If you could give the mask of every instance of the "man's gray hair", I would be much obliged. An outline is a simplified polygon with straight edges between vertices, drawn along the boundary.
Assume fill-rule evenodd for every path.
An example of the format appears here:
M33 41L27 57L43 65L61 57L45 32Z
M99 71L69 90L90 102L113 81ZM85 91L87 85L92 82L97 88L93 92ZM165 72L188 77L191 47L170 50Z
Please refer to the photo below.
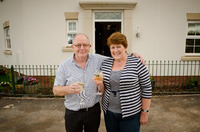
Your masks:
M81 36L81 35L85 36L88 40L89 42L89 39L87 35L83 33L79 33L75 35L73 39L73 45L74 43L74 42L77 36Z

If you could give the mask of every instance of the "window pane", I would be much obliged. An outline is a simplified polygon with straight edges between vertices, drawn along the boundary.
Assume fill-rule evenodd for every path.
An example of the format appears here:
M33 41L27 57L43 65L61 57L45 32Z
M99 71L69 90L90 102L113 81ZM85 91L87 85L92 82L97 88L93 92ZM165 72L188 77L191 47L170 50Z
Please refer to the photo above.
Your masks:
M71 31L76 30L76 22L69 22L69 31Z
M193 53L193 47L186 47L186 53Z
M195 47L195 53L200 53L200 47Z
M73 39L76 34L68 34L68 44L72 44L73 43Z
M72 30L72 23L70 21L69 26L69 30Z
M5 35L6 37L10 37L10 35L9 28L5 28Z
M186 42L186 46L194 46L194 39L187 39Z
M121 17L121 12L96 12L95 15L95 19L98 19L96 20L101 19L111 19L109 20L113 19L111 20L115 19L116 21L116 19L121 20L122 15Z
M195 39L195 46L200 46L200 39Z
M6 40L7 46L7 48L11 48L11 44L10 39L8 39Z
M188 35L195 35L195 23L189 23L188 26Z
M10 33L8 28L7 30L6 35L8 37L10 37Z
M197 23L196 26L196 35L200 36L200 23Z
M76 23L73 23L73 30L76 30Z

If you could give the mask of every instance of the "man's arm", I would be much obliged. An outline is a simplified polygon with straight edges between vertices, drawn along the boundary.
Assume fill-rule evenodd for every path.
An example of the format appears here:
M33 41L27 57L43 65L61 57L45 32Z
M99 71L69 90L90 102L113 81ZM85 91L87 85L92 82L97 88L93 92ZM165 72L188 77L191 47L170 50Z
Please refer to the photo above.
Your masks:
M67 82L66 84L66 76L64 70L65 66L61 64L58 69L56 75L55 82L54 80L53 94L56 96L63 96L68 94L79 93L80 93L80 87L77 83L73 83L69 85L66 86Z
M73 83L68 86L55 86L53 87L53 91L54 95L59 96L64 96L68 94L80 93L81 89L80 91L80 86L78 84L74 83Z

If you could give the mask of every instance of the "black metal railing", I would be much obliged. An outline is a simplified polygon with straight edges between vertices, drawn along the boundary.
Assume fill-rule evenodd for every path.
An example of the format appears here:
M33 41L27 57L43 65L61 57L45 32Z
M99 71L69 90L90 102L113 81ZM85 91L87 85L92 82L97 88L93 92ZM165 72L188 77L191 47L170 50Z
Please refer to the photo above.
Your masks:
M56 73L59 66L57 65L1 65L0 68L0 95L11 96L21 96L30 95L40 97L46 97L44 96L52 97L54 96L52 90ZM152 84L153 88L153 94L193 94L195 93L200 94L199 78L200 80L200 61L147 61L146 66L149 71ZM6 82L4 86L2 82ZM4 72L1 72L2 68Z
M185 94L200 93L199 81L200 77L200 61L148 61L147 64L146 64L150 74L152 82L153 88L153 93L156 94L160 93L167 94Z

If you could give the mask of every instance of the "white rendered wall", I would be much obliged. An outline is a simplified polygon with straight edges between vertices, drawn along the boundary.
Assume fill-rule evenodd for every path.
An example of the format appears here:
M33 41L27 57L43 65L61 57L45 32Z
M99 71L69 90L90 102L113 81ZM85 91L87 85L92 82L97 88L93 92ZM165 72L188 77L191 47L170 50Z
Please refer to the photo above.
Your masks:
M5 0L0 3L0 64L12 64L23 65L21 64L40 65L59 64L64 60L71 56L73 52L63 52L61 47L66 46L67 41L66 36L66 26L64 12L79 12L79 32L84 32L83 22L84 18L83 14L83 10L79 5L79 0ZM132 51L140 54L147 60L180 60L181 56L184 56L185 46L185 40L187 32L187 22L186 13L200 13L200 0L129 0L132 2L137 2L136 6L133 10L133 28L132 30L134 35L131 42L128 42ZM2 24L6 21L10 21L10 31L12 47L12 55L7 55L3 53L5 49L3 33L3 28ZM141 27L141 33L139 38L135 37L137 27ZM103 0L106 1L113 1L123 2L123 0ZM87 0L91 2L96 0ZM94 38L90 38L91 41Z
M133 22L134 26L133 33L134 31L136 35L136 28L139 26L141 29L141 34L138 39L135 35L132 42L133 46L132 50L136 52L141 54L147 60L180 60L181 56L185 56L185 41L187 33L187 22L186 13L200 13L199 4L200 6L200 0L142 0L140 1L138 0L138 4L133 12L133 16L135 21Z

